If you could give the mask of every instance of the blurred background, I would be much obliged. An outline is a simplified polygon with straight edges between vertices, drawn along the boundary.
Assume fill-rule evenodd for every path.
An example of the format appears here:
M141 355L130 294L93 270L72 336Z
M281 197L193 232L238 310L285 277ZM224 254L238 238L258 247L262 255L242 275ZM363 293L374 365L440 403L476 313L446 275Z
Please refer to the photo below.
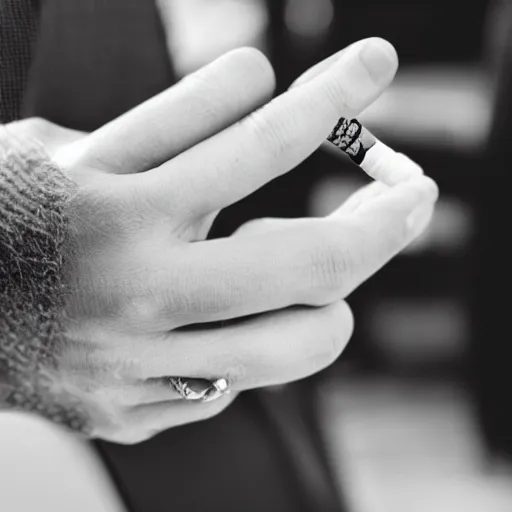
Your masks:
M357 322L351 345L339 362L318 378L320 413L338 478L354 512L512 511L512 425L509 395L512 379L507 356L508 333L505 265L507 261L505 175L511 145L512 109L508 96L512 94L512 9L510 2L479 0L463 3L446 0L403 2L319 0L177 0L161 3L175 28L168 43L178 76L183 76L233 47L249 45L258 47L268 55L275 67L280 93L307 67L361 38L379 35L394 43L402 64L393 86L360 119L387 144L414 157L440 185L441 199L429 232L349 298ZM258 216L294 217L327 215L367 180L357 168L339 155L321 150L293 172L223 213L214 227L214 236L229 234L241 223Z

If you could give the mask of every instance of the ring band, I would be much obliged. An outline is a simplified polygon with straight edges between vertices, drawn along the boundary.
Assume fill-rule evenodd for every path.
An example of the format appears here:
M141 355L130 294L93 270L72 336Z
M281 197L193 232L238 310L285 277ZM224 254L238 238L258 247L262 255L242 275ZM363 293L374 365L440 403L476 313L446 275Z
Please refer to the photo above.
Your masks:
M192 387L188 379L180 377L170 377L169 382L181 397L186 400L208 402L215 400L230 392L230 388L227 380L223 378L217 379L213 381L209 381L207 386L204 386L202 390L197 390Z

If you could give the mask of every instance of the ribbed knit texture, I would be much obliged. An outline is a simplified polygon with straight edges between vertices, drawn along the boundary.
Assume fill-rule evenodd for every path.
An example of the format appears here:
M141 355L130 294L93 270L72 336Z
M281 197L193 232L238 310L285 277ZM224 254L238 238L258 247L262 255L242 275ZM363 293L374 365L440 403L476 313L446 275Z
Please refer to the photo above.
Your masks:
M54 384L52 377L58 370L58 355L64 341L60 322L66 291L62 280L64 265L63 255L68 223L65 207L75 191L75 185L49 158L38 142L16 137L5 127L0 127L0 379L0 408L12 408L35 412L74 430L85 431L87 427L86 418L71 397Z

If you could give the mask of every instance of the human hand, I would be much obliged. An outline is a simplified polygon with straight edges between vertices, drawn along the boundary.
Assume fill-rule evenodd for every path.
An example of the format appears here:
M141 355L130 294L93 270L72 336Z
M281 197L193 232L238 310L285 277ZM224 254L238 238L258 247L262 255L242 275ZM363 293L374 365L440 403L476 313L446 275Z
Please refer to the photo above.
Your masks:
M374 40L355 44L325 72L265 105L274 87L273 73L267 61L256 51L240 50L227 56L88 136L39 121L25 121L17 127L32 130L79 188L68 209L71 225L67 249L67 286L70 292L63 321L66 335L55 376L61 387L79 399L89 412L93 436L126 443L141 441L172 426L209 417L224 409L240 390L287 382L313 374L336 360L352 334L352 316L343 298L411 240L416 232L406 221L413 211L434 204L438 190L424 176L396 188L355 215L293 221L282 228L252 232L250 227L226 239L204 241L217 212L296 166L319 147L340 116L353 117L376 99L392 79L398 65L393 50ZM204 379L227 378L234 392L208 404L181 401L167 381L170 375ZM241 317L248 318L228 325L181 329ZM358 55L362 50L374 61L371 72L364 68Z

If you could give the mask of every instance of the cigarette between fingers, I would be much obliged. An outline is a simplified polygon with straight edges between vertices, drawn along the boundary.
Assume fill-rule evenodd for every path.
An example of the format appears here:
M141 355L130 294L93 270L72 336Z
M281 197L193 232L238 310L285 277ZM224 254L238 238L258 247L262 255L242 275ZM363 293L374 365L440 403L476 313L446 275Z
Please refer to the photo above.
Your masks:
M345 118L341 118L327 138L328 141L346 154L372 178L391 186L396 185L423 174L423 170L420 166L405 155L397 152L383 143L376 137L356 119L349 120Z

